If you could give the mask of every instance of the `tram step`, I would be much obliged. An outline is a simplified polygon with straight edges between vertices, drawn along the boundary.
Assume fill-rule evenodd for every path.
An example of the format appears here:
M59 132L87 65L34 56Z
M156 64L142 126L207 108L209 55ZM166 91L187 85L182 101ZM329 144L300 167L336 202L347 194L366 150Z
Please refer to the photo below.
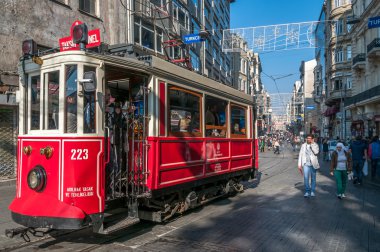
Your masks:
M120 219L119 221L110 223L104 223L104 229L99 233L106 234L110 234L120 230L138 223L140 220L139 218L127 217L123 218L125 219Z

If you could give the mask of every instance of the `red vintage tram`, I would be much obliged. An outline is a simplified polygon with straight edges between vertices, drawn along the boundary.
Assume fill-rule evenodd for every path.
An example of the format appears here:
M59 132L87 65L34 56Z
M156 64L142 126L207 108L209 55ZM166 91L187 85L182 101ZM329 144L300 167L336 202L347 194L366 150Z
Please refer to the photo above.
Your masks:
M258 168L255 110L252 97L220 83L153 56L129 57L124 47L115 48L104 53L76 50L43 55L40 62L30 55L25 55L20 59L19 72L23 73L20 80L19 103L19 132L17 158L18 164L16 196L9 207L14 221L29 228L76 229L86 226L93 226L94 232L108 233L142 219L160 222L219 196L242 190L240 182L253 176Z

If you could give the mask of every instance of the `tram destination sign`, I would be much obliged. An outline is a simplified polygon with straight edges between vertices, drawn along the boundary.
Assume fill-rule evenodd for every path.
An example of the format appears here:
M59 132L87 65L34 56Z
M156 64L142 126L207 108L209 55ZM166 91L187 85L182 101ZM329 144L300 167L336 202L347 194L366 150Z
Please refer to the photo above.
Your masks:
M72 25L70 31L70 36L61 38L59 39L60 51L79 50L80 47L79 44L74 44L73 42L72 33L74 26L78 25L83 23L81 21L77 20ZM98 46L101 44L100 33L100 29L95 29L93 30L89 30L88 33L88 43L85 48L90 48Z
M368 29L375 28L376 28L380 27L380 16L376 16L378 17L373 17L368 19Z
M206 40L199 35L201 34L189 34L184 36L183 37L183 42L186 44L196 43L205 41Z

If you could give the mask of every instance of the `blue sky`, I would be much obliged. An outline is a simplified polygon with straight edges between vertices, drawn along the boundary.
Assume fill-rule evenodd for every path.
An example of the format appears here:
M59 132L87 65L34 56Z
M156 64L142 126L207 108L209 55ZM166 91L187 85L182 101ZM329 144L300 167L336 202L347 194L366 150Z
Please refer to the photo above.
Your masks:
M239 28L261 26L280 24L314 21L318 21L319 16L322 8L323 0L292 0L288 1L282 0L237 0L231 4L231 28ZM263 72L271 76L275 76L294 74L291 76L277 80L278 89L282 93L287 93L291 92L294 82L299 79L299 68L302 60L307 61L314 58L314 49L299 49L295 50L268 52L259 53L261 59ZM262 73L262 81L266 89L271 93L278 93L273 81Z

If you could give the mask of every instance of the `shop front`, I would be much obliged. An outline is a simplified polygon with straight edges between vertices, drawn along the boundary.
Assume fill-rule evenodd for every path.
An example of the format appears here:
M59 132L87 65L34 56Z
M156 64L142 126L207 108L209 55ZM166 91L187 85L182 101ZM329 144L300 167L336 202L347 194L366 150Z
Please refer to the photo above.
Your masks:
M364 121L362 120L356 120L351 123L351 135L352 137L361 136L363 137L364 135Z

